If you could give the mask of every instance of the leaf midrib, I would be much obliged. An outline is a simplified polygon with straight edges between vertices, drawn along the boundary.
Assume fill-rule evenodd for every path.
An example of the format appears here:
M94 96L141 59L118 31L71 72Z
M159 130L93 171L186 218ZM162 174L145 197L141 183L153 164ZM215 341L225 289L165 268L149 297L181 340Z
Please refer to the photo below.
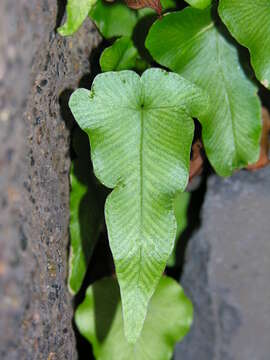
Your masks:
M194 42L205 33L209 30L213 28L214 28L214 22L211 22L211 23L204 27L198 32L196 33L191 37L190 38L186 43L186 47L188 47L190 43L193 43ZM183 55L184 51L182 51L181 56Z
M142 231L143 227L144 211L143 213L144 205L144 179L143 181L144 173L143 169L144 147L144 123L143 110L141 107L140 112L140 146L139 150L140 152L139 157L140 165L139 163L140 169L140 224L139 243L140 241L139 248L139 269L137 277L137 288L140 281L141 274L142 260Z

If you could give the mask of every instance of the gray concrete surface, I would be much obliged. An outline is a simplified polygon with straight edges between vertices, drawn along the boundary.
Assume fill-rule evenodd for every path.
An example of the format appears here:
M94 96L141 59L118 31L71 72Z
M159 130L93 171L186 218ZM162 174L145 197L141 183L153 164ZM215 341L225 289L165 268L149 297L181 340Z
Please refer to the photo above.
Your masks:
M175 360L270 360L270 354L270 182L270 166L257 172L242 171L227 179L212 176L208 181L206 196L202 212L202 226L189 242L183 276L181 281L187 293L191 298L195 307L195 320L192 330L182 343L177 345L175 356Z

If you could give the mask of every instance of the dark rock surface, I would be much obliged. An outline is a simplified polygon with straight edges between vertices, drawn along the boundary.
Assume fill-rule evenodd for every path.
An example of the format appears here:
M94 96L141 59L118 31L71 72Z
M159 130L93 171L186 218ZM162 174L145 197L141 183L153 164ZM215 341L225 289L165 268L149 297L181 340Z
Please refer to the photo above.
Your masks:
M89 72L89 56L92 50L99 42L99 36L89 21L74 37L64 39L56 34L55 29L61 20L65 1L47 0L1 0L0 7L0 197L0 360L49 359L76 359L75 341L71 324L72 312L71 302L66 287L66 280L69 208L69 135L68 126L61 116L59 97L65 101L68 88L75 88L82 76Z
M270 275L270 167L256 172L242 171L227 179L212 176L208 181L208 187L202 213L202 226L189 242L187 253L186 264L181 282L194 304L195 308L195 320L192 330L182 343L178 345L176 349L175 360L270 360L270 287L269 283Z

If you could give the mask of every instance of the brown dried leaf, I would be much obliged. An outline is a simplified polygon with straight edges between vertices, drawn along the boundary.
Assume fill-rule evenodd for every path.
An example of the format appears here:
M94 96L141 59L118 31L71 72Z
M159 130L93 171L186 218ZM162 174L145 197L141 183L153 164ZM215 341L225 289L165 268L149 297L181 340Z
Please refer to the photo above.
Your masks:
M198 140L192 145L192 155L191 159L190 164L189 181L193 180L191 179L193 178L201 173L203 168L203 163L204 161L201 152L203 147L201 142L202 141Z
M159 16L161 16L162 10L162 6L160 0L125 0L127 6L133 9L151 8L156 11Z
M270 117L269 113L266 108L262 108L262 118L263 124L261 142L260 156L258 161L254 164L249 165L247 168L249 170L257 170L268 165L270 161L268 156L269 152L269 142L270 122Z

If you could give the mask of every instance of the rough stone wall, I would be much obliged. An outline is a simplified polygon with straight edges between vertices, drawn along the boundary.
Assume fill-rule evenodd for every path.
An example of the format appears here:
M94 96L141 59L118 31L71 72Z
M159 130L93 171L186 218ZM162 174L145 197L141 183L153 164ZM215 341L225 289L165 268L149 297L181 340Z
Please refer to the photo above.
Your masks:
M89 72L89 57L92 49L97 46L100 38L90 21L73 37L66 39L61 38L55 31L57 24L61 20L64 1L48 0L1 0L0 7L0 210L0 360L63 359L76 359L75 342L71 323L72 307L66 286L68 230L69 176L69 129L61 115L59 97L67 89L76 87L82 76Z
M202 223L200 228L190 241L188 247L184 274L181 282L194 303L195 311L195 320L191 331L184 340L176 349L175 360L270 360L270 288L269 284L270 272L270 166L257 172L241 171L226 180L213 175L208 181L207 191L202 212Z

